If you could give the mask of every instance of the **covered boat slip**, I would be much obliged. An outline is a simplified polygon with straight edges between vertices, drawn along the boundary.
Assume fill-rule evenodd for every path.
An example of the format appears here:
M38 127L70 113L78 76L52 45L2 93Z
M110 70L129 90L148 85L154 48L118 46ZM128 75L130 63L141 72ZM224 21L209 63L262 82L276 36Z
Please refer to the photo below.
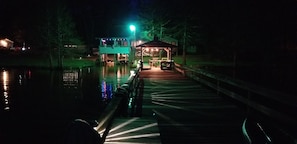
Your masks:
M127 38L118 38L115 37L111 38L99 38L100 40L99 49L99 53L100 61L104 63L115 63L113 62L120 63L127 63L132 58L134 58L130 56L134 54L133 49L131 46L130 40Z

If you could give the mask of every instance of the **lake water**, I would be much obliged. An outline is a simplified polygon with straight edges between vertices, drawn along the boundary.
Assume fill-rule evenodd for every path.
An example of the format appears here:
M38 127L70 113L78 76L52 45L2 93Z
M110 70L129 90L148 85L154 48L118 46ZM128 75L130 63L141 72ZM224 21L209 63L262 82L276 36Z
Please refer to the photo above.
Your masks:
M126 82L130 74L130 70L127 66L123 65L114 67L113 66L95 67L79 69L70 69L59 71L43 69L27 68L2 68L0 74L0 143L10 143L51 144L62 143L65 131L69 125L74 119L97 120L109 100L112 99L112 93L117 87Z

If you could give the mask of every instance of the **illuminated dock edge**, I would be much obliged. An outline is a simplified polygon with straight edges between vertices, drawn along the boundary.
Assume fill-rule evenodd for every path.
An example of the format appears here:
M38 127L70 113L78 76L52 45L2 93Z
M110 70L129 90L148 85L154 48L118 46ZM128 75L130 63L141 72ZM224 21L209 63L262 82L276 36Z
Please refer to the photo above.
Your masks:
M94 129L99 133L102 140L102 143L104 143L105 139L109 132L111 124L112 124L115 116L127 116L131 115L131 112L135 105L134 100L138 95L139 77L139 73L141 69L138 65L134 70L131 70L130 75L126 83L125 83L118 88L116 90L113 95L115 95L114 96L102 113L98 119L98 124Z

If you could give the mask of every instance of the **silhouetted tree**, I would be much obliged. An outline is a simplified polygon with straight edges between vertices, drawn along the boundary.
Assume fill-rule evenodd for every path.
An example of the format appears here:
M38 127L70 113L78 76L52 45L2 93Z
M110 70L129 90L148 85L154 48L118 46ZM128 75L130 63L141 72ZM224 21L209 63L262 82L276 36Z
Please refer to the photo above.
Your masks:
M64 50L64 45L69 44L73 44L78 45L82 44L81 38L78 35L75 28L75 24L71 16L71 15L63 3L58 3L55 4L57 5L49 4L49 5L46 10L46 18L45 18L40 30L41 30L42 39L48 52L48 54L50 61L51 66L53 66L53 63L54 53L57 53L57 57L58 65L59 68L62 68L63 64ZM57 49L57 51L54 50Z
M201 27L197 13L196 9L195 4L190 1L177 2L175 1L151 1L148 3L143 3L141 9L140 7L139 20L144 32L143 38L145 39L152 40L154 36L158 36L160 39L164 36L171 37L177 39L181 45L183 49L183 55L184 59L183 64L186 64L185 56L186 52L186 47L191 46L195 46L200 43L202 43ZM167 6L170 2L170 7Z
M171 21L169 18L170 13L169 9L165 9L167 8L159 1L154 1L146 3L141 3L139 12L138 17L142 33L141 38L145 40L151 40L156 36L158 36L160 38L162 38L167 28L167 24Z
M40 27L40 32L41 36L40 41L40 45L42 45L43 49L48 56L50 64L50 67L53 67L53 51L55 47L54 45L54 41L55 37L53 31L54 31L53 22L53 14L51 14L51 9L50 11L49 7L46 7L45 12L45 16L43 20L43 22Z

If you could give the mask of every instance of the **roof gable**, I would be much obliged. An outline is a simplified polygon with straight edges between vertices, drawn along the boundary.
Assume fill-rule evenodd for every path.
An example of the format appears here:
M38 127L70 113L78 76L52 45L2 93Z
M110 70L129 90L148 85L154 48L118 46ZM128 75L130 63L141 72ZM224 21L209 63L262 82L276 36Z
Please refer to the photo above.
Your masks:
M161 41L156 38L154 38L154 40L147 42L144 43L136 46L137 47L163 47L161 48L168 47L172 47L170 48L174 47L178 47L175 45L174 45Z

